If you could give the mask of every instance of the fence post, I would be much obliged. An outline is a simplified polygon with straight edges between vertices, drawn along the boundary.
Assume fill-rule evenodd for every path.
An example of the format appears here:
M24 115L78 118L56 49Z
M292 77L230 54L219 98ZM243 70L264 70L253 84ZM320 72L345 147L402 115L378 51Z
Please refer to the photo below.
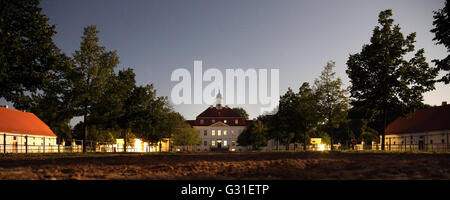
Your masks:
M4 135L3 143L4 149L4 153L6 153L6 133L2 134Z
M45 137L43 137L43 153L45 153Z
M25 153L28 153L28 135L26 135L25 138Z

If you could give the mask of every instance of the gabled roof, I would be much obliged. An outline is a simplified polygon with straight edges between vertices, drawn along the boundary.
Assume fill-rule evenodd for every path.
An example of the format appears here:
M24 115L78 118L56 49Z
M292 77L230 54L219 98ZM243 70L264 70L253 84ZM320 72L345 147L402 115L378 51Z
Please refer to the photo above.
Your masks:
M0 107L0 132L12 133L23 134L35 135L44 136L50 136L57 137L48 126L36 116L32 113L19 111L18 110Z
M208 108L199 115L196 117L219 117L221 118L226 117L241 118L240 114L227 106L219 108L211 106Z
M405 117L398 117L395 121L388 125L385 131L387 135L388 134L416 133L420 133L424 132L446 130L450 130L450 105L444 105L440 106L432 107L420 110L412 114Z

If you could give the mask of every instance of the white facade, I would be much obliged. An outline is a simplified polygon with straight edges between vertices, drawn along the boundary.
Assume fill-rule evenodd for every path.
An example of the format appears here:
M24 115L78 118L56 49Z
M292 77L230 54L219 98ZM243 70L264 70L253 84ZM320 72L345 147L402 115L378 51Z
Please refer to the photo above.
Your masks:
M445 130L443 131L438 131L418 133L393 134L385 135L385 149L394 151L409 150L414 150L437 151L446 151L450 150L450 145L449 141L450 137L450 130ZM381 142L381 136L380 139Z
M53 136L42 136L26 134L0 132L0 153L24 153L26 152L31 153L58 152L57 137ZM27 144L28 139L28 146Z
M230 126L221 122L217 122L209 126L193 126L193 128L197 130L200 135L202 142L200 145L197 145L196 150L199 151L209 151L213 149L218 149L232 151L238 151L243 150L246 148L237 145L237 138L247 126Z

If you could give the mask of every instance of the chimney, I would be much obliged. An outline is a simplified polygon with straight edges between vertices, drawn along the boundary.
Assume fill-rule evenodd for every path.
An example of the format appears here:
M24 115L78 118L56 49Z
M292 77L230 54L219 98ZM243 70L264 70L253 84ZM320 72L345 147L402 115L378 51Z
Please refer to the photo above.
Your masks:
M446 100L445 102L444 100L442 103L442 106L446 106L447 104Z

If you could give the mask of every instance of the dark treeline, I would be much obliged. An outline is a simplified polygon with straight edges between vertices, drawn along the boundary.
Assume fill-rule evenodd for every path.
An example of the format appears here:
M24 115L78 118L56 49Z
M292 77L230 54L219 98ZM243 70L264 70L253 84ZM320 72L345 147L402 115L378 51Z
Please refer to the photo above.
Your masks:
M136 85L135 74L131 68L126 68L116 71L119 64L119 57L116 51L111 51L100 45L96 26L89 26L85 27L79 49L74 52L71 57L61 52L51 39L56 34L54 25L49 25L47 17L41 13L39 6L39 0L20 0L16 1L1 1L0 32L0 83L1 87L0 96L13 103L16 108L34 113L48 125L58 137L58 141L76 139L83 139L86 145L86 140L99 142L114 143L116 138L125 138L125 147L135 136L151 143L157 143L163 139L175 136L172 140L176 140L180 133L192 134L192 130L181 115L173 111L166 97L158 97L152 84L140 86ZM180 145L191 145L199 140L180 138L176 143ZM84 119L74 127L69 127L69 121L75 117L80 117ZM85 144L82 151L86 151Z
M287 92L281 96L278 109L275 114L259 116L259 122L246 129L238 139L238 144L242 146L251 146L255 149L267 145L267 140L272 139L288 147L293 143L302 143L305 151L311 137L319 137L330 144L340 143L344 148L349 147L351 141L363 141L369 144L381 136L381 147L384 151L386 126L398 117L404 116L417 110L428 106L423 103L423 93L433 90L436 82L450 83L450 72L441 78L437 78L439 70L450 71L450 55L441 60L433 60L437 67L430 67L424 56L424 49L415 50L414 46L416 33L411 33L405 37L398 24L393 24L392 11L388 9L379 13L378 25L374 28L370 43L363 46L361 52L349 55L346 71L350 79L351 84L350 88L342 88L342 83L340 79L334 77L335 73L333 72L334 62L328 62L321 74L312 87L306 82L302 84L297 93L289 88ZM450 51L450 33L449 4L447 0L444 8L434 12L434 28L430 31L436 34L434 40L443 45Z

